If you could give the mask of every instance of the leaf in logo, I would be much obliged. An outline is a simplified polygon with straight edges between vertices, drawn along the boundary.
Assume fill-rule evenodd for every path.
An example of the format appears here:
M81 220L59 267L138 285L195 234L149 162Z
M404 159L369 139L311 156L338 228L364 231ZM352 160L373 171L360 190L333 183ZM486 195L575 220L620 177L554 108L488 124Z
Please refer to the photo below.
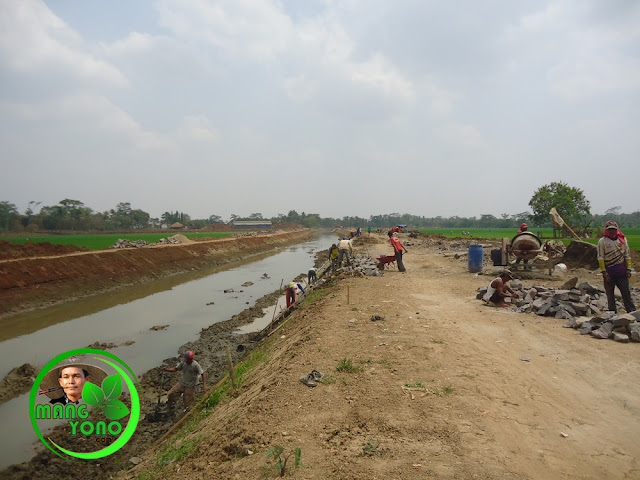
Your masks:
M122 392L122 383L119 374L115 374L105 378L102 383L102 389L104 393L106 400L109 400L118 398Z
M105 397L103 392L101 388L89 382L86 382L83 389L82 396L83 399L86 404L96 407L101 405L104 401Z
M122 402L115 399L111 399L106 401L102 408L104 413L106 417L112 420L117 420L124 417L130 413L130 412L126 405Z

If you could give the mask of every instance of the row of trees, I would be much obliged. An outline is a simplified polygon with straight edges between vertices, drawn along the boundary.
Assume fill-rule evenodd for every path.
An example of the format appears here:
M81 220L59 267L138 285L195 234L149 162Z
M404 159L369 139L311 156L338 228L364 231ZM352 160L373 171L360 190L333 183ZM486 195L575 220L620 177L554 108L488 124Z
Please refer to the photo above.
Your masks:
M427 217L396 213L377 215L367 218L347 216L340 218L324 218L315 213L298 213L294 210L269 219L274 223L296 223L310 228L323 227L333 227L337 225L382 228L405 223L411 227L466 228L517 228L523 221L537 227L553 226L548 211L554 206L569 225L587 230L603 224L606 220L614 219L623 227L640 226L640 211L628 214L621 212L621 206L612 207L602 215L591 215L590 204L581 190L561 182L554 182L537 189L529 203L533 213L502 214L497 217L491 214L484 214L479 217ZM129 202L118 203L114 209L102 212L95 212L79 200L63 199L57 205L40 207L41 202L31 201L23 214L19 213L15 205L6 201L0 201L0 231L31 232L46 230L55 231L110 231L128 229L158 228L178 222L190 228L201 228L209 224L225 222L219 215L212 215L205 219L193 219L186 213L177 211L163 213L160 218L151 218L147 212L133 208ZM245 218L233 213L228 221L264 219L263 215L257 211Z

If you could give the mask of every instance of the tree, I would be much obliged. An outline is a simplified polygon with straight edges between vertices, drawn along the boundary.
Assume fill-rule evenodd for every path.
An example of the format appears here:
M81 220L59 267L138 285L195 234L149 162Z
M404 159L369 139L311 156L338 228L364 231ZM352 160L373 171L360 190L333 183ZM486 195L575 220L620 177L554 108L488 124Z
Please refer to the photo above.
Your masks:
M534 224L541 226L550 222L549 212L554 206L558 212L569 225L583 225L591 221L590 202L586 199L582 190L578 188L570 186L562 182L553 182L539 188L532 197L529 204L533 211L532 217Z
M10 225L11 220L17 217L18 211L15 205L6 201L0 201L0 230L8 230Z
M208 220L210 224L219 223L223 223L223 220L221 216L217 215L210 215L208 219Z

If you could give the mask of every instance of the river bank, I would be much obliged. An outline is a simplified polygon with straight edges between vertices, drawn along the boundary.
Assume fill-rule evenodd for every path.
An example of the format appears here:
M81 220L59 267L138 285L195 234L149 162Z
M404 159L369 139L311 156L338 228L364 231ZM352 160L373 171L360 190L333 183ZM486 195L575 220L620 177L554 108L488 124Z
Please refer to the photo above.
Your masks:
M281 247L301 242L318 233L307 229L293 231L282 231L267 235L207 240L173 245L162 245L132 249L116 249L58 254L57 246L52 246L57 254L44 256L0 260L0 329L4 320L29 310L50 307L61 303L121 290L132 285L147 283L162 278L214 266L221 266Z
M284 293L280 290L276 290L256 300L252 307L247 308L225 321L219 322L202 329L195 339L183 345L174 345L171 351L176 352L176 356L167 358L157 366L140 376L140 392L143 402L141 415L142 419L134 436L122 451L122 457L111 457L99 465L89 462L84 463L80 468L84 474L99 478L107 472L114 472L121 468L126 460L160 436L178 420L182 414L182 410L176 411L176 415L167 415L163 413L162 418L158 418L156 407L159 393L165 403L167 390L177 381L179 375L160 372L160 366L174 366L180 353L190 348L196 353L196 357L207 373L209 385L214 384L227 371L227 361L225 347L230 347L234 363L238 362L242 357L252 350L258 333L238 333L238 328L251 324L253 320L264 316L264 308L269 307L269 315L273 310L276 302ZM58 458L43 450L30 461L10 467L0 473L1 478L65 478L65 470L68 466L68 461ZM70 435L65 429L60 428L51 433L52 439L61 439L68 447ZM235 292L230 289L229 298L236 298L243 291L236 288ZM80 452L84 446L79 439L75 448ZM260 283L273 283L267 280L260 280ZM304 249L307 259L310 251ZM180 302L184 302L184 297L180 297ZM315 240L312 245L319 244ZM95 348L103 348L100 344ZM255 265L262 265L262 261ZM279 277L275 284L280 282Z

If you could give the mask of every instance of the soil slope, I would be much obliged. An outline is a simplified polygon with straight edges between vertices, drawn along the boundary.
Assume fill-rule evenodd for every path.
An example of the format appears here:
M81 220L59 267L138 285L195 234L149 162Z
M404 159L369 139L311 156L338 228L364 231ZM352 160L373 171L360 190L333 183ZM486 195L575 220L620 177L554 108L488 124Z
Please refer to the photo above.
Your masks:
M565 321L485 307L475 298L476 288L486 286L492 277L469 274L464 260L445 256L421 238L407 244L409 252L405 257L406 275L392 269L380 277L349 277L324 291L326 296L298 310L264 346L268 362L260 362L245 376L239 394L221 402L195 430L156 449L139 453L143 462L119 478L259 479L276 477L272 459L264 457L270 448L281 444L286 455L301 447L302 465L295 469L293 457L289 459L285 477L304 479L530 479L640 479L640 387L640 346L581 336L574 330L561 328ZM380 235L376 243L356 244L361 253L390 254L386 238ZM300 382L299 378L315 369L324 373L323 381L313 389ZM162 466L157 462L162 449L170 448L185 456ZM600 280L592 272L581 270L567 273L595 283ZM524 282L558 287L567 277ZM372 315L384 317L372 322Z

